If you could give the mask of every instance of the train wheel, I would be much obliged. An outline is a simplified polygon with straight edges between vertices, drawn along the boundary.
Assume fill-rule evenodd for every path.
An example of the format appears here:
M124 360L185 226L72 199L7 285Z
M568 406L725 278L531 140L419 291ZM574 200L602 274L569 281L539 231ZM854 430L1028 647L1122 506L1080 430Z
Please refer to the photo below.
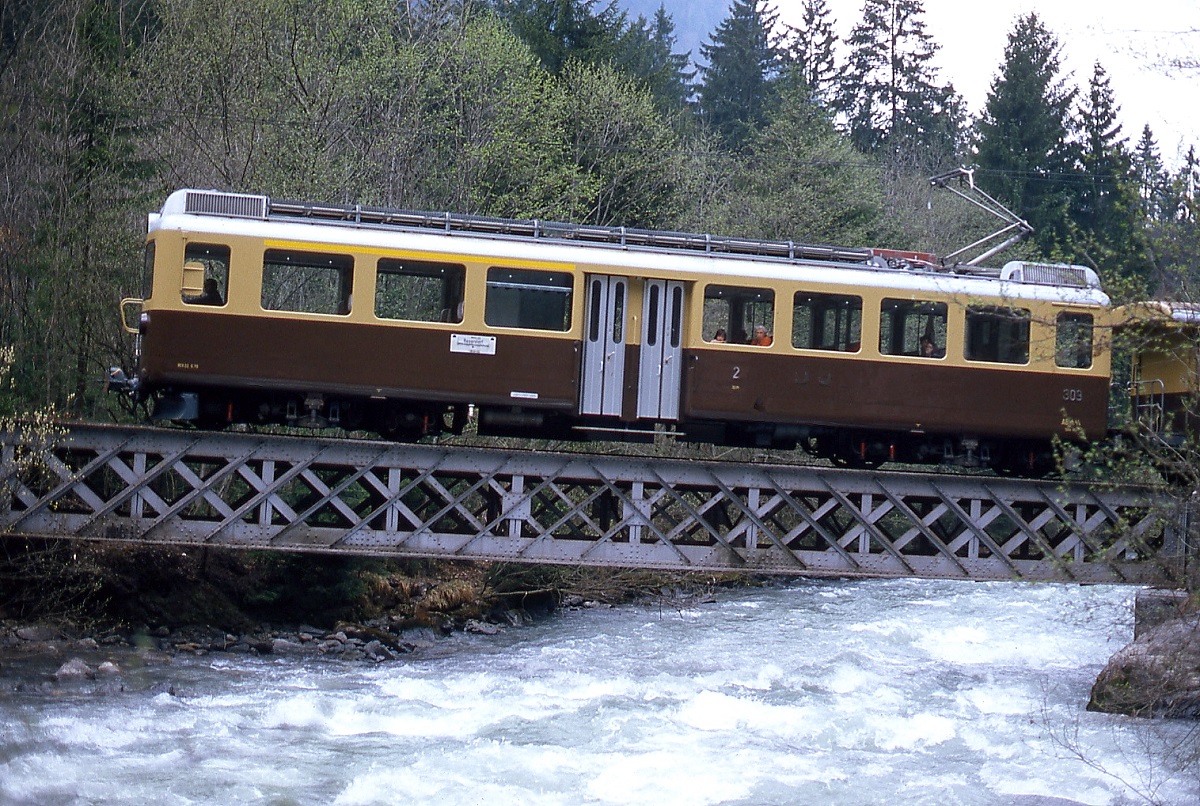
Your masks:
M831 453L831 458L835 465L842 467L858 469L875 469L881 466L888 458L879 451L875 450L871 440L864 434L842 434L837 440L836 447Z

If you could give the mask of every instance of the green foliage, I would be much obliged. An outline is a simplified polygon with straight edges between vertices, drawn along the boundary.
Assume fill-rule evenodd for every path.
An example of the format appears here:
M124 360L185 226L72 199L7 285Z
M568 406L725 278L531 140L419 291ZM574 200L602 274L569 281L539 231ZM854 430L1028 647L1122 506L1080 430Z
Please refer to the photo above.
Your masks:
M704 78L699 104L703 119L731 147L735 149L747 141L754 132L766 122L775 104L774 82L780 70L781 58L779 38L775 31L778 14L765 0L732 0L729 15L711 36L711 42L701 46L701 52L709 65L703 70Z
M1075 230L1072 246L1075 259L1096 268L1105 280L1121 277L1139 280L1143 287L1151 271L1147 240L1138 192L1131 170L1131 161L1117 118L1119 112L1106 74L1101 65L1097 63L1080 111L1082 177L1073 194L1071 215Z
M562 128L573 145L575 185L570 195L578 205L570 217L589 223L647 228L661 228L673 215L677 197L675 185L679 140L656 110L652 96L610 66L569 63L560 78L564 100Z
M865 153L922 155L922 161L931 168L937 168L957 155L965 115L962 101L950 85L936 84L936 71L931 62L938 49L925 27L923 5L917 0L866 0L863 7L863 19L855 26L847 43L851 51L838 105L846 117L849 136L856 146Z
M136 273L137 232L129 225L143 217L145 200L137 186L156 167L141 156L137 147L142 120L128 102L133 56L156 22L146 5L112 0L74 0L59 4L31 4L12 14L6 6L0 13L7 32L0 62L0 94L12 124L0 127L0 164L9 190L0 196L0 300L0 340L14 347L13 392L36 407L48 403L72 413L94 412L105 367L124 354L124 342L113 314L119 284Z
M660 112L674 118L684 109L695 89L693 82L697 71L689 68L690 53L674 53L676 41L674 21L661 5L652 20L648 22L640 16L621 39L621 51L612 66L634 77L651 93Z
M856 153L847 140L838 133L824 112L804 99L805 87L794 87L762 131L751 138L731 180L731 189L721 194L711 218L714 230L739 232L750 236L807 242L855 245L874 244L883 215L881 172Z
M396 92L402 90L407 51L394 40L392 6L381 0L318 0L218 0L212 3L164 0L163 30L143 55L143 74L152 78L141 85L147 107L156 112L156 134L150 144L164 164L172 166L171 186L184 176L188 185L260 190L283 196L337 200L365 197L374 185L372 145Z
M784 73L805 87L809 100L824 107L830 106L834 100L840 71L836 61L836 47L838 40L834 30L834 21L825 0L803 0L801 26L788 26L783 45Z
M524 45L497 20L485 18L469 24L461 35L439 39L420 72L421 89L412 108L399 125L415 133L412 153L401 170L418 170L407 191L399 187L395 193L413 197L412 206L521 217L563 218L573 210L574 169L568 161L567 138L561 122L565 100L559 86L540 66Z
M594 64L614 61L621 52L623 38L630 32L626 16L614 0L601 5L601 0L496 0L495 5L498 15L529 48L542 65L551 73L559 73L573 60Z
M976 158L978 183L990 194L1004 202L1035 228L1034 239L1044 256L1051 257L1062 253L1069 243L1068 211L1071 199L1072 179L1076 178L1076 150L1070 138L1071 108L1077 94L1059 75L1059 43L1034 12L1019 19L1009 36L1001 72L993 83L982 118L976 124Z

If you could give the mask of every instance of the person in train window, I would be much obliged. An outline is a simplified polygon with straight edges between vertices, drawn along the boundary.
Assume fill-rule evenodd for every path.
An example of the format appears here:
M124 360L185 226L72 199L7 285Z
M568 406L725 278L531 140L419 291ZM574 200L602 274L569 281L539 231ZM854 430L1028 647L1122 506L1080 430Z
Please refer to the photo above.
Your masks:
M921 357L940 358L944 357L944 350L938 348L930 338L923 336L920 340L920 350L919 354Z
M216 279L211 277L204 280L203 289L202 293L197 298L185 300L191 304L220 306L224 304Z
M754 334L749 343L753 346L770 346L774 341L763 325L759 325L754 328Z
M727 343L727 335L725 329L719 327L713 336L712 341L718 343Z

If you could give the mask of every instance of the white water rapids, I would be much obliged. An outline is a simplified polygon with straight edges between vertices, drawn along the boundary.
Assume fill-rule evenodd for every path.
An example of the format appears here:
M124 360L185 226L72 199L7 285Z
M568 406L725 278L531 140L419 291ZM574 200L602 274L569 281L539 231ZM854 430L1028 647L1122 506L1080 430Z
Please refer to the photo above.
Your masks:
M714 602L575 610L494 636L455 634L394 662L373 665L327 660L213 654L140 665L125 657L124 691L93 688L15 691L11 663L0 675L0 804L268 803L273 804L680 804L1099 804L1200 802L1195 774L1174 774L1161 749L1186 737L1190 722L1151 723L1084 711L1091 682L1110 654L1129 640L1132 588L875 580L794 582L764 589L719 591Z

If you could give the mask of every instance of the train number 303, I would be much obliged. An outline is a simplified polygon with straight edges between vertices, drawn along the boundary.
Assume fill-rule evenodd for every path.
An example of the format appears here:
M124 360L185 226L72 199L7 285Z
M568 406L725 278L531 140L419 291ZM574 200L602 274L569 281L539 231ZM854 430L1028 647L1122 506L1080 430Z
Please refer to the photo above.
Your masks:
M1063 390L1062 400L1069 402L1082 402L1084 398L1083 389L1067 388Z

